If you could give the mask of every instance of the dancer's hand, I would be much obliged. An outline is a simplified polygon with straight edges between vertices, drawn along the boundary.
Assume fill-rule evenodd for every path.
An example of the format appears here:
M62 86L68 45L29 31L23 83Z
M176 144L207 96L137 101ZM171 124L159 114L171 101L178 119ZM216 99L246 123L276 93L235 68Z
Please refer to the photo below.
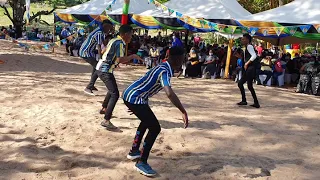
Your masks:
M139 56L135 54L133 54L134 59L136 59L141 62L144 62L144 60Z
M188 121L188 116L186 112L185 113L184 112L182 116L184 123L184 128L186 129L188 127L189 123L188 124L189 119Z
M245 63L244 67L245 69L246 71L248 67L248 63Z

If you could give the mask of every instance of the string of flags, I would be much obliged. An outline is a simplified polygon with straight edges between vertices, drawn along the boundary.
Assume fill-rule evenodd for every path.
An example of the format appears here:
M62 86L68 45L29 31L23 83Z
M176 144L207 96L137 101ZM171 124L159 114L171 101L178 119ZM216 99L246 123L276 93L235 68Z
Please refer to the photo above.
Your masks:
M148 0L149 5L150 4L154 4L156 9L160 10L164 13L169 15L169 16L178 18L179 20L196 27L206 28L214 31L223 32L227 32L233 34L235 33L238 28L242 34L247 33L253 35L251 36L255 35L260 29L264 36L268 36L270 31L275 31L276 35L280 36L285 29L291 36L295 35L298 29L298 27L305 36L309 30L312 26L312 25L306 25L290 26L268 27L253 27L239 26L229 25L214 23L204 19L194 18L190 17L170 8L164 5L156 0ZM319 34L320 32L320 24L315 24L317 25L313 25L317 31ZM228 29L228 31L225 30Z
M107 11L112 11L112 7L116 2L116 0L114 0L110 3L112 4L109 4L103 12L102 15L106 15L107 13Z

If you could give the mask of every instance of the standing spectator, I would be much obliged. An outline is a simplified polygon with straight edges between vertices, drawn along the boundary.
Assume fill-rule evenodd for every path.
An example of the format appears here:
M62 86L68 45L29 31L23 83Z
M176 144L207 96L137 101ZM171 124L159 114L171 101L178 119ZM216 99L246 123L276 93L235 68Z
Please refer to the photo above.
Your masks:
M262 59L261 64L261 70L260 74L262 74L267 75L266 79L261 83L265 86L272 76L272 67L271 69L272 65L271 59L272 57L272 53L269 53Z
M176 31L176 33L174 33L173 38L172 47L179 46L179 47L183 47L183 44L179 37L179 35Z
M61 32L61 35L62 39L66 39L66 52L69 53L69 47L71 44L71 42L67 39L71 34L68 28L66 27L65 26Z
M193 39L194 46L199 46L199 45L201 41L201 37L197 34L194 38L194 41Z
M263 48L261 44L260 42L258 46L256 46L255 50L256 48L257 54L260 58L261 57L263 52Z

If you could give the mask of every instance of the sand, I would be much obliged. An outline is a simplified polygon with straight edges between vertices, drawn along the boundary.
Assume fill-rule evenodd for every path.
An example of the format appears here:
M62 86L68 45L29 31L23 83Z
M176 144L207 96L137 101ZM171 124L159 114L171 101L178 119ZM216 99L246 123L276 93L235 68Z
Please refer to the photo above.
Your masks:
M181 114L168 100L163 92L152 98L150 104L161 124L162 130L156 141L148 162L159 174L155 179L193 180L198 179L254 179L265 180L320 179L320 98L313 96L293 93L291 89L256 86L256 90L261 102L262 109L239 108L234 104L240 100L239 90L234 82L223 80L182 79L172 78L173 88L180 98L189 113L190 125L189 129L183 129ZM57 179L61 180L68 179L98 180L103 179L148 179L133 169L134 162L126 160L139 120L127 113L127 109L120 98L115 109L113 121L123 132L109 132L99 125L103 117L98 112L106 92L104 85L99 79L96 85L100 91L94 97L83 94L83 90L89 80L91 67L79 58L67 56L62 48L53 54L48 51L36 52L32 50L27 52L5 41L0 41L0 57L5 63L0 66L0 179ZM121 91L136 79L147 71L144 67L122 66L115 73ZM250 94L247 99L252 102Z

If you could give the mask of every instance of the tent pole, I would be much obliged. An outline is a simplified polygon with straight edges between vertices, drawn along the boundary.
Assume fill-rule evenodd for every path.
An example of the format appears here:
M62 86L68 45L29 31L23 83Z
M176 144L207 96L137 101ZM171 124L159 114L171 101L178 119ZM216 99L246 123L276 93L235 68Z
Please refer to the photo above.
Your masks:
M55 33L56 26L54 22L53 31L53 38L52 43L55 43L55 35L56 31ZM55 49L54 51L54 46L52 46L52 53L54 53Z
M226 63L225 68L225 73L224 77L227 79L229 79L229 74L230 64L232 53L232 48L234 43L234 39L231 38L229 41L228 48Z

